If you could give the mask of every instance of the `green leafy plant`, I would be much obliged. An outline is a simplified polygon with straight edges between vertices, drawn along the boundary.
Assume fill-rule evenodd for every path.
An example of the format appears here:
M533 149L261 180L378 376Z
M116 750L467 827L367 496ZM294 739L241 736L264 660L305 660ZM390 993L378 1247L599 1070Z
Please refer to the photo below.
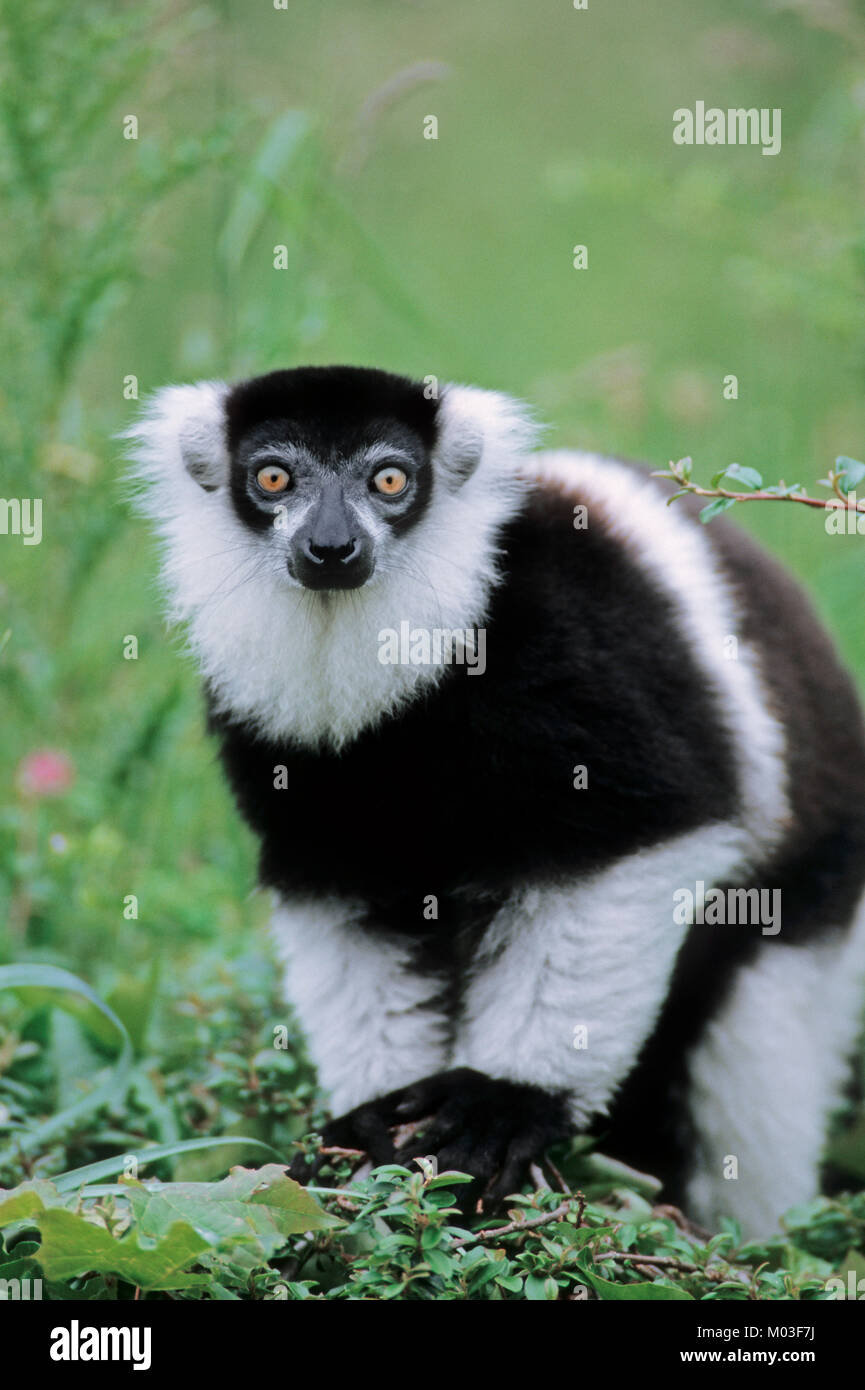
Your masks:
M34 1181L0 1193L0 1277L43 1277L50 1297L150 1297L416 1300L643 1301L826 1299L834 1296L826 1282L865 1263L865 1196L838 1203L823 1199L787 1215L787 1233L761 1243L743 1244L734 1226L712 1238L697 1236L674 1209L654 1207L634 1193L619 1189L603 1202L589 1202L582 1193L560 1193L547 1188L514 1197L505 1216L465 1224L453 1202L464 1175L384 1166L346 1188L306 1190L287 1177L283 1166L271 1164L256 1170L237 1168L219 1182L161 1182L129 1180L107 1185Z
M198 973L193 990L179 988L178 1000L195 1002L212 1045L201 1063L172 1061L173 1089L160 1096L145 1049L133 1049L123 1017L72 973L37 964L0 968L0 1020L0 1120L7 1133L0 1164L18 1182L0 1191L0 1279L42 1278L50 1298L174 1298L328 1300L629 1300L828 1298L827 1279L859 1268L865 1258L865 1195L837 1201L823 1199L788 1214L785 1233L760 1244L743 1245L734 1225L714 1236L700 1232L676 1210L657 1205L658 1181L594 1151L588 1138L578 1138L558 1152L549 1170L554 1186L538 1179L534 1190L514 1194L503 1214L462 1217L454 1203L465 1174L437 1172L427 1159L414 1171L392 1164L354 1178L350 1154L328 1155L327 1187L302 1187L286 1175L287 1149L324 1115L296 1059L261 1043L274 1004L268 991L245 1000L236 980L256 978L247 958L210 983ZM51 1038L51 1030L27 1028L47 1017L70 1018L72 1027L111 1055L73 1102L52 1110L52 1067L34 1067ZM232 1145L264 1160L259 1168L236 1167L221 1177ZM73 1153L91 1154L89 1162L63 1167ZM169 1180L149 1175L169 1166L177 1170ZM314 1127L303 1141L308 1149L319 1144ZM122 1014L130 1000L121 994L115 1001ZM210 1133L193 1132L203 1119Z

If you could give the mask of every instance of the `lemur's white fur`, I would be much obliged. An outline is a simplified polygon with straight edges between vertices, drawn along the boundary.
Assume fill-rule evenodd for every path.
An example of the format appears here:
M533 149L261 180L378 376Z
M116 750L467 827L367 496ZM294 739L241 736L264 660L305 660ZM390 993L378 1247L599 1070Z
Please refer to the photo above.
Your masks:
M625 858L593 876L559 886L527 889L501 911L488 929L465 1000L464 1015L454 1062L497 1075L506 1059L508 1076L574 1092L573 1119L581 1127L596 1113L604 1113L652 1029L667 992L669 978L687 926L673 924L674 890L698 871L709 882L720 882L741 871L748 854L748 836L739 826L721 824L701 828ZM581 1024L588 1029L586 1048L574 1048L574 1029Z
M865 975L865 901L852 927L814 945L787 946L778 938L767 943L754 962L740 969L728 1002L708 1026L691 1059L690 1105L699 1140L699 1157L689 1189L688 1210L698 1220L713 1230L722 1214L734 1214L748 1234L762 1234L774 1227L779 1213L815 1195L828 1118L839 1105L860 1026Z
M441 982L411 970L409 940L372 935L356 924L357 909L337 899L312 898L277 904L272 923L277 948L285 967L285 993L297 1013L322 1085L328 1089L334 1111L337 1115L372 1097L426 1076L448 1065L447 1020L437 1001Z
M458 385L442 389L440 461L448 468L468 447L482 447L481 462L456 491L440 481L434 503L415 527L404 553L378 565L372 580L360 590L329 595L327 601L291 585L271 532L259 539L237 519L224 487L206 493L183 466L180 438L209 442L217 462L208 479L219 483L226 470L222 383L203 383L158 391L144 417L129 431L138 479L143 483L142 508L151 517L164 543L163 574L174 620L185 623L192 652L221 706L275 738L340 745L397 707L424 683L439 678L444 667L380 663L380 633L408 619L412 627L450 629L482 627L489 592L497 572L497 535L501 524L515 512L523 485L517 468L537 434L526 409L500 394Z

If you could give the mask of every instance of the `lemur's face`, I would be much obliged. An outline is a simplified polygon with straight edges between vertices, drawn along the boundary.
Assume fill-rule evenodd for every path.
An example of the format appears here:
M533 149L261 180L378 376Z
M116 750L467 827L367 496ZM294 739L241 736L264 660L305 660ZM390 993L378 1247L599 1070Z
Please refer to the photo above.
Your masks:
M154 523L163 543L162 575L174 620L184 621L212 699L270 737L339 743L378 718L426 679L439 679L444 663L382 662L382 636L400 630L450 634L481 626L501 570L501 529L522 506L527 486L521 469L535 434L524 408L501 394L427 378L421 382L367 368L336 366L282 370L232 386L215 380L161 388L129 432L140 507Z
M228 492L239 521L269 547L274 565L283 569L289 584L320 591L358 589L380 571L398 569L407 537L430 507L434 484L433 454L437 433L437 401L426 399L416 384L369 370L312 368L280 372L239 385L228 394L225 405L229 462Z

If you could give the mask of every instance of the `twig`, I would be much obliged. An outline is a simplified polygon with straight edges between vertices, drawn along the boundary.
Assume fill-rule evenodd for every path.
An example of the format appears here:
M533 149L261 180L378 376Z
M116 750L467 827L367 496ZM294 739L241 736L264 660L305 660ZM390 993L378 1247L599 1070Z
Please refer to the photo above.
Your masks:
M734 502L761 501L791 501L822 510L841 510L865 513L865 500L857 499L854 491L844 492L841 481L846 474L844 470L829 469L827 482L835 495L825 498L811 496L798 486L789 490L782 479L776 487L754 489L747 491L735 491L721 487L705 488L691 480L691 458L684 458L676 462L671 461L668 470L658 470L652 475L670 479L675 482L681 493L686 492L692 495L712 499L722 499Z
M530 1175L537 1191L547 1191L551 1190L540 1166L534 1163L530 1165Z
M685 1274L699 1274L710 1280L723 1280L731 1277L742 1278L741 1272L725 1267L720 1269L697 1265L676 1257L642 1253L632 1253L620 1251L600 1251L595 1257L597 1262L613 1261L629 1263L642 1272L651 1272L657 1269L668 1269Z
M552 1176L559 1191L566 1193L570 1193L570 1188L563 1175L549 1156L545 1156L544 1162L548 1170Z
M669 1268L685 1273L708 1273L708 1271L693 1263L681 1260L677 1257L640 1253L632 1253L621 1251L599 1251L596 1257L597 1261L604 1262L608 1260L615 1261Z
M692 483L676 479L678 486L694 495L709 498L723 498L738 502L747 501L787 501L798 502L811 507L827 510L844 510L865 512L865 501L852 500L839 492L836 498L816 498L804 493L796 492L775 493L764 490L736 492L720 488L705 488Z
M669 1204L658 1204L653 1209L653 1214L663 1219L669 1219L683 1232L702 1243L707 1242L711 1237L711 1233L688 1217L676 1206Z
M580 1190L575 1194L577 1202L577 1228L583 1227L583 1221L587 1200L582 1192Z
M490 1228L475 1232L466 1237L461 1237L453 1242L453 1246L460 1246L470 1242L497 1239L503 1236L535 1229L565 1218L571 1209L572 1198L549 1213L545 1213L537 1217L524 1220L515 1220L500 1227Z

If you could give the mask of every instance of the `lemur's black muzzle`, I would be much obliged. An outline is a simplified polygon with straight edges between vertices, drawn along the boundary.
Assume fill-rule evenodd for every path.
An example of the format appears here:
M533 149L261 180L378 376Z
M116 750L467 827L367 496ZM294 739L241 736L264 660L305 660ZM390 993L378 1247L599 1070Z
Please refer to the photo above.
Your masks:
M296 533L293 541L290 567L298 580L307 588L317 590L357 588L369 578L373 568L372 541L346 504L341 485L333 481L323 488L317 503Z

